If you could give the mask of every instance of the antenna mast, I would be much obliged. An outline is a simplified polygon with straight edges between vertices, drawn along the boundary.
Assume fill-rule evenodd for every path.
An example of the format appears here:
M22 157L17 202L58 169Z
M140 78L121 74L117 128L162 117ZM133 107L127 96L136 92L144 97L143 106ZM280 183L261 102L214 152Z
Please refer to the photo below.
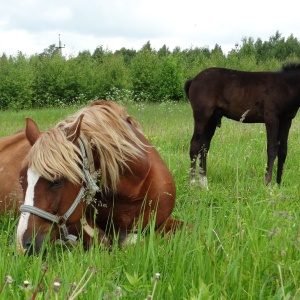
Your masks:
M58 47L55 48L59 49L61 56L62 54L62 48L65 48L65 43L62 47L62 43L60 39L60 33L59 36L59 42Z

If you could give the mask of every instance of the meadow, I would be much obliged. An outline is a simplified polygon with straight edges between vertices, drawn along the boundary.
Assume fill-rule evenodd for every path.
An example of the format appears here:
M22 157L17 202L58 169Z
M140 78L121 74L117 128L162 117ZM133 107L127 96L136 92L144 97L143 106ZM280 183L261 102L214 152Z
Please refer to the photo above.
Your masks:
M0 299L74 299L78 290L78 299L128 299L132 300L151 299L177 300L186 299L300 299L300 249L299 204L300 187L299 182L300 170L299 166L300 116L294 119L289 138L289 148L281 187L276 186L274 172L272 184L266 187L264 181L266 162L266 132L263 124L245 124L223 119L221 128L216 130L208 157L208 176L209 190L202 190L196 185L191 185L189 179L189 145L193 129L192 111L188 102L138 103L129 101L126 105L129 113L135 116L141 123L145 134L161 155L174 177L177 188L177 200L173 215L177 218L194 224L194 230L180 230L168 240L155 235L151 226L149 236L139 232L137 243L120 249L116 244L109 252L95 246L85 253L80 245L76 247L67 247L63 245L46 245L47 253L31 257L16 254L16 242L15 237L17 220L10 215L0 216ZM0 137L9 135L25 126L24 116L32 116L44 131L54 125L58 120L75 111L77 107L53 108L15 112L10 111L0 112Z

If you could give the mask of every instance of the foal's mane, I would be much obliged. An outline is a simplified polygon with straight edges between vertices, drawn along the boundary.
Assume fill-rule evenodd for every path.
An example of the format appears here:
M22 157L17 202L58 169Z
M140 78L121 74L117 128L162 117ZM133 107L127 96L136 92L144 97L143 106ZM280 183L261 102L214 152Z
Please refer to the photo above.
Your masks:
M300 63L287 63L283 65L281 69L282 72L299 71L300 71Z
M145 146L138 138L134 132L132 126L141 132L141 127L134 117L128 115L125 108L111 101L99 100L71 115L65 120L61 121L53 128L43 133L38 139L31 149L28 155L28 166L37 171L40 175L48 180L53 181L62 178L66 178L73 183L79 183L83 180L81 156L78 147L71 142L66 134L82 113L84 115L81 125L81 131L87 138L93 151L97 154L96 161L99 161L101 173L101 181L103 188L115 190L121 173L124 168L128 168L128 162L136 159L142 157Z

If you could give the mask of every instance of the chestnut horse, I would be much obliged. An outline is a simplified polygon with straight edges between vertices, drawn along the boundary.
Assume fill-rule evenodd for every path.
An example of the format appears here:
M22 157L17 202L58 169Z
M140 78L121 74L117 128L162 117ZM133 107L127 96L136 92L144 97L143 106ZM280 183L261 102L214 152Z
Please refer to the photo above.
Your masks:
M21 169L22 163L23 160L29 151L30 147L30 144L27 139L24 131L19 131L13 135L1 138L0 139L0 215L4 215L6 213L14 212L15 216L17 216L19 211L19 207L22 203L23 199L23 195L22 188L19 182L19 173Z
M220 127L222 117L224 116L230 119L247 123L265 123L267 135L267 166L265 178L266 185L270 183L272 179L272 171L275 159L278 157L277 177L277 183L281 184L283 169L287 154L287 146L288 136L292 121L296 114L300 105L300 64L285 64L279 72L247 72L221 68L210 68L200 72L197 76L190 80L186 81L184 89L192 107L194 120L194 132L191 141L190 149L191 169L191 180L195 181L196 158L200 155L200 184L207 188L206 167L206 157L210 147L211 140L215 132L216 126Z
M122 240L130 233L137 229L138 221L143 230L153 219L155 226L155 230L165 233L182 226L182 222L172 219L171 215L175 202L175 184L172 176L159 154L141 132L138 122L132 117L127 115L125 108L113 102L99 100L79 111L65 120L60 122L53 128L41 134L37 125L32 119L26 118L26 137L32 146L20 175L21 184L24 191L24 203L21 207L21 214L17 230L17 235L19 246L28 253L39 252L43 242L49 232L50 242L59 239L72 240L76 239L79 233L83 231L83 244L88 247L96 235L99 242L107 247L111 245L114 233Z

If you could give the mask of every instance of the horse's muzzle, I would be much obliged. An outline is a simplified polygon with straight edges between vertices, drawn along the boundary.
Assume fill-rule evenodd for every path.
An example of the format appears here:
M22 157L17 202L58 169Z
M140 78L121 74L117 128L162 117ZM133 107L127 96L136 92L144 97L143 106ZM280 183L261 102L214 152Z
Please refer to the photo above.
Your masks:
M22 245L23 251L25 254L30 256L31 255L38 254L41 250L45 237L45 235L37 235L33 238L32 236L26 237L26 235L24 235L22 241Z

